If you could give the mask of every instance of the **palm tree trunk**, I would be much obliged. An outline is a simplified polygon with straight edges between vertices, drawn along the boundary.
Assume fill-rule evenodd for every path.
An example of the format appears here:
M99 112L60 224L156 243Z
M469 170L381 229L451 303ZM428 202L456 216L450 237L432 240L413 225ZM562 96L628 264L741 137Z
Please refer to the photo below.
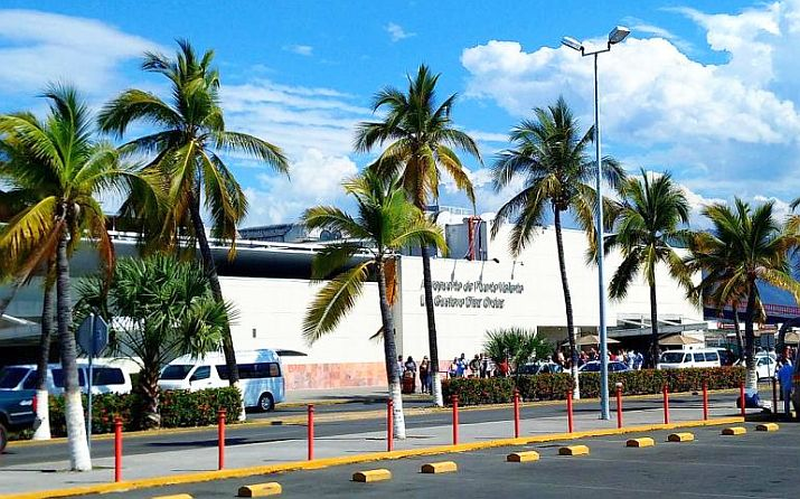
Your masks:
M742 335L739 318L738 309L738 303L733 305L733 311L734 325L738 350L738 353L743 359L744 355L744 347Z
M57 274L56 278L57 292L57 328L61 351L61 360L64 377L65 416L71 469L75 471L90 471L92 467L91 459L88 446L83 408L76 361L77 353L75 336L71 330L72 305L70 291L70 271L67 250L67 235L64 231L60 237L57 252Z
M198 242L204 270L208 278L213 297L218 303L224 303L224 300L215 263L205 231L205 227L200 213L199 200L194 199L190 200L192 221ZM229 322L226 322L223 333L223 351L229 376L229 385L239 387L239 376L231 332ZM243 420L247 417L244 408L244 401L242 397L242 409L238 420Z
M755 304L756 292L755 288L756 284L753 282L749 291L745 320L745 349L746 379L745 381L747 390L753 390L758 391L755 352L755 341L753 325L753 313L755 309Z
M649 284L650 298L651 342L650 349L651 367L655 368L657 366L659 355L659 338L657 316L657 299L655 278L653 278L653 282Z
M40 423L33 436L33 440L48 440L52 437L49 420L49 406L47 384L47 369L49 360L51 340L54 330L54 313L56 293L46 274L41 320L41 330L39 346L39 355L37 367L36 398L37 402L36 415Z
M424 244L420 246L423 265L423 283L427 321L429 350L432 380L432 392L435 406L444 407L439 364L437 331L436 330L434 305L433 302L430 248Z
M397 364L397 353L395 339L395 332L393 316L388 300L385 272L383 260L379 256L376 263L378 278L379 298L384 337L384 344L387 378L390 396L393 402L393 412L394 436L399 439L406 439L406 434L402 398L400 374Z
M580 392L578 376L578 352L576 346L576 342L573 313L571 298L565 264L565 259L562 235L562 231L560 215L560 209L554 208L554 221L560 273L561 277L567 322L567 330L570 349L571 366L571 370L575 383L574 396L575 400L580 398Z
M159 412L159 390L158 386L159 372L159 364L156 362L146 362L140 374L138 390L143 398L142 405L143 411L141 425L142 429L159 428L161 420Z

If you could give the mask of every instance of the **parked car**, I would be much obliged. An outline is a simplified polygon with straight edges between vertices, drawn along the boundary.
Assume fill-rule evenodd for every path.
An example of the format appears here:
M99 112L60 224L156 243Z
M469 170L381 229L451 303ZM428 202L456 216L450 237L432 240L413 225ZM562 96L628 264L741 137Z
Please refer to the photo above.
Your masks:
M601 368L601 361L589 361L579 368L579 372L600 372ZM625 363L618 361L608 361L608 368L609 372L616 372L629 371L630 369Z
M657 366L659 370L665 369L718 367L721 365L719 352L715 349L696 349L692 350L669 350L662 353Z
M2 453L6 446L8 441L8 432L37 427L37 423L35 401L35 390L18 390L12 391L8 391L0 391L0 453Z
M279 355L273 350L264 349L260 350L236 352L236 356L243 399L246 408L256 408L262 411L269 411L285 399L285 381ZM229 387L228 372L223 353L213 352L201 358L186 356L175 359L162 370L158 383L159 387L165 390L180 389L194 391L209 388Z
M777 368L777 362L774 354L762 353L760 352L755 355L756 363L756 370L759 381L763 380L767 380L775 376ZM746 364L744 360L739 360L733 365L740 366L745 366Z
M92 390L93 394L114 393L122 394L130 393L132 386L130 375L121 368L102 364L93 364L93 383ZM0 372L0 390L4 391L25 390L36 389L36 365L15 365L4 367ZM49 393L56 395L63 393L64 380L63 371L60 364L49 364L47 374L47 388ZM79 383L84 393L88 393L88 364L78 363L78 369Z

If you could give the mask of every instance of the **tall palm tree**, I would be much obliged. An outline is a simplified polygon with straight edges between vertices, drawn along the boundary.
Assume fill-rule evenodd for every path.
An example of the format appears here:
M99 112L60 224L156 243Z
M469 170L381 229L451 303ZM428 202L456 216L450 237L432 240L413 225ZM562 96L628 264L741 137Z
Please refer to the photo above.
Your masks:
M405 432L399 370L397 364L394 320L391 307L391 298L396 292L397 251L413 244L434 245L444 252L446 248L441 229L425 217L422 212L407 201L405 192L398 178L387 178L368 169L363 175L345 183L345 191L354 197L357 204L357 214L354 218L338 208L321 206L308 209L302 218L308 228L333 229L347 235L351 240L326 246L314 259L313 272L316 279L333 277L318 293L309 307L303 325L304 336L310 344L334 330L340 321L352 309L370 274L377 276L387 378L390 395L394 403L394 431L397 438L405 438ZM369 254L368 259L349 267L357 254Z
M765 315L758 283L766 283L793 293L796 297L800 296L800 284L791 276L791 263L788 256L789 251L797 248L800 243L800 236L788 224L782 225L773 214L773 201L753 207L736 197L733 208L719 203L707 207L702 211L712 224L711 231L695 233L690 245L691 255L685 260L690 269L705 272L701 282L695 287L693 296L698 300L705 294L710 294L716 303L738 303L740 298L745 298L747 303L744 315L745 333L745 348L744 353L747 370L746 382L748 389L757 390L757 380L753 323L757 320L763 320Z
M373 101L373 111L385 110L385 118L380 122L363 122L358 125L355 140L355 149L360 152L368 152L377 147L387 146L370 168L387 178L394 178L398 173L408 197L417 208L424 211L429 201L437 201L439 194L439 182L443 171L452 177L458 189L464 191L474 206L475 198L472 184L464 167L455 150L460 150L481 161L481 157L475 142L469 135L455 128L452 121L451 114L457 95L453 94L437 105L436 98L436 88L440 75L431 73L430 69L424 64L419 67L415 78L408 77L408 89L406 93L394 87L386 87L376 94ZM431 275L431 248L423 245L421 251L423 266L423 280L432 376L434 403L442 407L443 403L439 370L439 360Z
M89 235L96 245L101 259L107 270L113 267L114 257L113 246L106 228L106 220L97 196L109 190L126 190L135 185L143 192L144 181L134 173L133 168L120 162L120 152L110 143L93 140L93 123L88 109L73 88L66 86L52 86L44 95L49 101L49 113L43 121L27 113L0 116L0 132L4 140L25 148L28 161L11 161L3 166L4 178L16 188L36 193L39 199L16 214L0 234L0 250L10 261L19 262L19 273L24 274L32 269L44 267L49 260L55 261L56 311L57 333L61 351L61 361L65 376L66 419L72 469L82 471L92 469L87 443L76 359L76 340L71 328L72 322L69 255L81 241L82 235Z
M572 301L566 270L562 232L562 214L569 212L586 233L591 247L596 241L593 220L596 192L590 185L596 174L596 166L587 149L593 141L594 127L581 134L579 124L564 99L560 97L553 106L534 109L535 120L522 120L509 134L514 147L501 152L492 168L493 182L497 191L511 185L512 181L521 177L525 186L499 209L492 227L492 237L496 236L503 222L509 221L513 223L509 241L509 251L517 258L536 233L536 226L543 222L547 214L552 212L565 308L573 377L576 383L575 398L580 397L577 372L578 354L576 343ZM603 161L603 178L617 189L626 176L618 161L606 156Z
M693 287L691 275L673 245L687 242L690 232L683 226L689 222L690 207L683 190L675 184L669 174L655 175L649 174L642 169L640 178L629 178L619 187L621 200L617 215L617 227L615 233L605 238L605 251L619 247L623 258L610 283L609 291L611 298L620 299L625 297L630 285L639 273L643 275L649 287L651 330L650 359L653 366L658 360L658 334L656 280L656 270L659 265L665 265L671 275L689 292Z
M222 153L234 153L258 159L282 173L288 172L288 162L280 148L254 136L226 129L219 97L220 80L218 70L212 66L214 52L206 51L200 58L188 41L178 40L179 49L173 59L154 53L146 53L142 67L144 71L160 74L168 79L171 91L168 102L152 93L136 89L126 90L102 109L99 119L100 127L104 132L112 132L121 138L132 123L137 122L153 126L159 130L131 141L122 147L154 157L143 171L162 180L169 208L163 218L150 217L144 228L160 242L175 246L186 237L197 243L213 295L218 302L224 302L217 272L202 216L201 197L211 217L213 236L231 243L229 259L235 256L236 225L246 216L247 204L242 188L222 158ZM239 378L230 327L226 326L223 337L223 347L231 385L237 384ZM134 196L123 208L135 214L141 211Z

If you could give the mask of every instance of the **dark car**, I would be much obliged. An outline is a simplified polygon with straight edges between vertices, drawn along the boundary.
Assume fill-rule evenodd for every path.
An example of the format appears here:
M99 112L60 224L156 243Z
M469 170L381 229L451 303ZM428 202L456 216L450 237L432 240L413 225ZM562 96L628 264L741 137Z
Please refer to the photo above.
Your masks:
M9 431L17 431L36 427L37 420L36 416L35 399L35 390L18 390L14 391L6 390L0 390L0 453L4 450L7 444Z
M608 368L609 372L615 372L626 371L630 370L628 366L624 363L617 361L608 361ZM602 369L599 361L590 361L583 365L579 370L581 372L598 372Z

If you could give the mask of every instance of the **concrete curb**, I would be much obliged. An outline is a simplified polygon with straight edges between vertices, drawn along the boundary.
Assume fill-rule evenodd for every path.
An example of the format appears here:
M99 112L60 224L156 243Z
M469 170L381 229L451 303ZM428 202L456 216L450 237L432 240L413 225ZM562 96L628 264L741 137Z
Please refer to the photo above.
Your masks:
M240 429L273 426L305 425L308 417L304 415L249 420L243 423L229 423L226 429L229 432ZM323 423L333 421L354 421L385 418L386 413L384 409L330 413L316 413L315 418L316 423ZM210 426L133 431L123 433L123 439L210 431L214 429L215 425ZM16 448L63 443L67 442L67 437L59 437L48 440L16 440L8 443L8 448ZM452 408L448 406L440 407L409 408L404 409L405 417L438 413L450 413ZM512 403L502 403L471 406L460 406L458 411L483 411L514 408ZM521 402L519 408L546 407L564 405L566 400L546 400L548 401ZM662 394L626 395L625 400L639 400L660 399ZM587 398L573 401L574 406L599 403L600 398ZM92 442L114 439L113 433L92 435ZM334 401L308 402L316 405L341 405L352 402L348 399L344 401ZM708 393L719 395L738 393L738 389L713 390ZM283 407L306 407L305 403L282 404ZM675 392L671 396L690 396L693 392Z
M517 446L558 441L573 440L590 437L621 435L625 434L695 427L738 424L745 421L740 416L719 418L673 423L632 426L619 429L600 429L568 433L562 433L516 438L500 439L453 445L444 445L425 448L369 453L350 456L318 459L311 461L299 461L273 465L174 475L103 484L16 494L0 495L0 499L38 499L67 497L125 491L162 486L203 482L224 479L238 478L294 471L319 469L335 466L405 458L472 451L507 446Z

